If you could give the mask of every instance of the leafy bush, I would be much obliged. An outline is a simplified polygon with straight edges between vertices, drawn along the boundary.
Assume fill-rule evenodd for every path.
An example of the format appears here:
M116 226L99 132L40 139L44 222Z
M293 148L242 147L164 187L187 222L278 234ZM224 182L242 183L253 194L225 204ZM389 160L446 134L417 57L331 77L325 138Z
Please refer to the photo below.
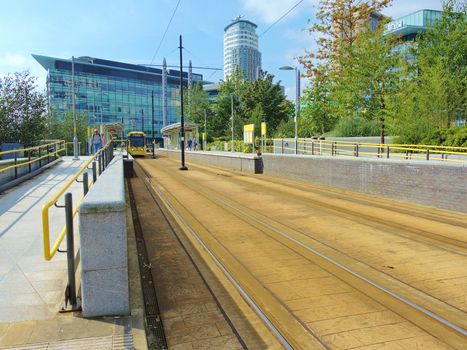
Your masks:
M380 132L379 126L378 122L366 119L359 117L348 119L340 119L333 130L327 136L340 137L345 137L368 136L378 136Z
M453 127L446 129L430 129L422 133L418 130L415 129L411 130L406 130L403 134L396 137L393 142L399 144L418 144L435 145L444 146L467 147L467 125L462 127Z

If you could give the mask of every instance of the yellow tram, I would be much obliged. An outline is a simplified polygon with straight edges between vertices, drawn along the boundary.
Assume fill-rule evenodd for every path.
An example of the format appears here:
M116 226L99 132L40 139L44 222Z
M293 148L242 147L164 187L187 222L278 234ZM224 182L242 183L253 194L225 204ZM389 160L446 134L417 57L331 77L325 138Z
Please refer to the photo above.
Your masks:
M135 131L133 132L129 132L127 135L127 150L130 155L135 156L144 156L146 153L146 138L144 132L139 132Z

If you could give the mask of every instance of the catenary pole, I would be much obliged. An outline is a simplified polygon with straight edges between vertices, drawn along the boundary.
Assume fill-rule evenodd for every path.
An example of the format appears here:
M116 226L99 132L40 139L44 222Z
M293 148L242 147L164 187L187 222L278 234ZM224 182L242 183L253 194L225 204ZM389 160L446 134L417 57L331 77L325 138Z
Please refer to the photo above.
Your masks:
M152 157L154 160L155 156L155 144L154 127L154 90L152 90L151 98L152 116Z
M76 125L75 104L75 92L74 69L74 56L72 56L72 106L73 126L73 160L79 160L78 149L77 126Z
M180 138L181 156L181 165L180 170L188 170L188 169L185 164L185 142L184 137L185 139L184 120L184 115L183 92L183 67L182 48L183 50L182 41L182 35L179 36L179 40L180 64L180 84L181 118Z
M231 95L231 152L233 153L235 152L234 147L234 114L233 99L233 95Z

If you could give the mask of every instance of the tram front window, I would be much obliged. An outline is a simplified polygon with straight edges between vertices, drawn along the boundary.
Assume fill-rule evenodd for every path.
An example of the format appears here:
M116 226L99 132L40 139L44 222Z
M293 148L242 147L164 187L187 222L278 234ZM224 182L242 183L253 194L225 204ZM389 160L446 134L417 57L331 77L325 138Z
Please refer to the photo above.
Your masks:
M130 142L132 147L144 147L144 136L140 135L130 136Z

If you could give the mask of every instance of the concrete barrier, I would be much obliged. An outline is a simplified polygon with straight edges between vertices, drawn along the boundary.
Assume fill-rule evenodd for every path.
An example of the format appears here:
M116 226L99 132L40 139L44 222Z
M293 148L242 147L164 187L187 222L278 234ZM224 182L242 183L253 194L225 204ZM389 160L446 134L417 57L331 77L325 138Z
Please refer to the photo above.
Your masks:
M82 302L83 316L87 317L111 315L129 315L129 308L128 262L127 243L127 231L125 207L125 196L123 162L121 156L116 156L88 192L79 209L79 226L80 238Z
M62 160L60 158L50 157L50 159L44 158L40 163L37 161L33 163L25 165L19 165L16 170L16 176L15 173L15 169L14 168L3 171L0 172L0 192L1 192L17 185L22 182L27 180L35 176L46 169L56 164ZM0 167L5 167L10 166L14 164L14 160L0 160ZM22 158L18 161L27 161L27 158Z
M465 165L458 163L444 163L433 161L419 161L358 158L341 158L325 156L315 156L263 154L264 174L308 181L314 183L341 188L346 190L376 195L454 211L467 212L467 188L466 184L467 172Z
M204 165L218 167L255 174L262 173L262 157L254 154L219 152L189 151L185 152L186 158L186 162L192 162ZM156 156L161 155L172 158L176 158L180 159L180 150L176 150L158 149L156 152Z

